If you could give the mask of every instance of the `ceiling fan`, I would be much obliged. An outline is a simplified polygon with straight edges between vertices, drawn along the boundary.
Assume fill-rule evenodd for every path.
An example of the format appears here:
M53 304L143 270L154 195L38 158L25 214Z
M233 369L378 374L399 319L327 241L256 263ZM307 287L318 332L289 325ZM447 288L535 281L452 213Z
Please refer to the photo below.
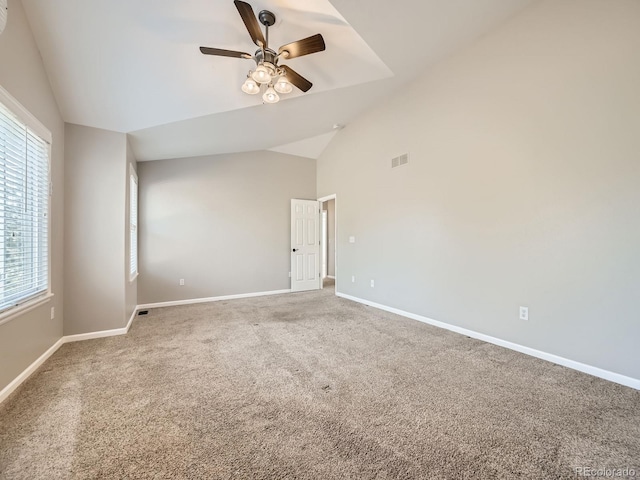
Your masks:
M306 93L313 84L286 65L279 65L279 60L296 58L325 50L325 44L322 35L318 34L281 46L277 52L269 48L269 27L275 24L276 18L272 12L265 10L260 11L258 18L265 27L265 35L263 35L251 5L239 0L235 0L234 3L254 43L259 47L253 55L243 52L206 47L199 47L202 54L249 59L253 59L256 64L255 70L249 72L242 88L245 93L253 95L261 92L263 85L267 86L262 99L267 103L277 103L280 97L278 93L283 94L290 93L294 86Z

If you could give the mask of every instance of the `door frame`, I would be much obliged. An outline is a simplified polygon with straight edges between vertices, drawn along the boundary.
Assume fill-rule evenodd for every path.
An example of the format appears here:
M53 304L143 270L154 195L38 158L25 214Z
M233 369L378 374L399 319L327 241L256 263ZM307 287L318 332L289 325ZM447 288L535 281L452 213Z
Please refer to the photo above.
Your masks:
M338 203L336 194L332 194L330 195L324 196L317 199L320 203L321 208L320 209L322 212L324 203L330 200L334 200L334 266L335 288L336 295L338 291L338 244L337 240L338 236ZM322 290L324 281L321 281L321 288Z
M321 229L320 227L321 236L320 240L321 244L321 254L322 264L320 269L321 273L321 281L323 282L328 275L328 239L326 239L327 235L328 223L328 211L321 208L320 215L320 219ZM322 206L323 202L318 204Z

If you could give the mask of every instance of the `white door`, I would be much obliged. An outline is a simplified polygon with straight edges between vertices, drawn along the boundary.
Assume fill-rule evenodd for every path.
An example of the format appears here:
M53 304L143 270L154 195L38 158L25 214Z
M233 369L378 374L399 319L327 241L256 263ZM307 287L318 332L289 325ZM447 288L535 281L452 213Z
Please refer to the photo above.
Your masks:
M320 254L319 235L319 202L314 200L305 200L291 199L291 288L292 292L320 289L319 259Z

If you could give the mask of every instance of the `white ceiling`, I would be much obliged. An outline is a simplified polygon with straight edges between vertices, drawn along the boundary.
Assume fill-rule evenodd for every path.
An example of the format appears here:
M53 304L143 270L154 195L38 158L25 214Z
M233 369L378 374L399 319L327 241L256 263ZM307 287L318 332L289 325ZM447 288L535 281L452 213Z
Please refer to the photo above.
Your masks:
M167 2L152 0L22 0L65 122L129 133L136 158L146 160L268 149L317 158L330 139L333 124L348 124L355 116L439 60L492 28L533 0L398 0L392 3L387 0L249 0L256 13L265 8L276 13L277 22L269 31L271 48L321 32L327 45L326 51L284 62L315 84L306 95L296 90L276 105L263 105L259 96L248 96L239 89L254 61L202 55L198 49L200 45L254 53L255 48L231 0L186 0Z

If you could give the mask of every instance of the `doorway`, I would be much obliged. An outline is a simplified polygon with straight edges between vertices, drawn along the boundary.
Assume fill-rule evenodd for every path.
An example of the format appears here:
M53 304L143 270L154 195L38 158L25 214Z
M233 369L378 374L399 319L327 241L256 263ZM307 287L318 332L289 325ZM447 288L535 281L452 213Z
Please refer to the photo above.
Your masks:
M322 275L321 288L332 289L335 293L336 289L337 267L336 263L337 255L337 247L336 194L319 198L321 217L321 260L321 273Z

